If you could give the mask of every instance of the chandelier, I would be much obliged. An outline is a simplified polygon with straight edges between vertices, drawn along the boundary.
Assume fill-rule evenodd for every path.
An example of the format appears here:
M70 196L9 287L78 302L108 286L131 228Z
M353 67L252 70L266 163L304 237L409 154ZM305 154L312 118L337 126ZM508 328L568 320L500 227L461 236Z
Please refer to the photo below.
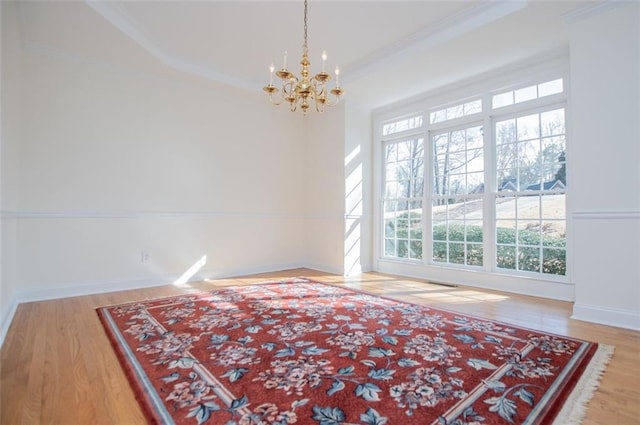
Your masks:
M268 93L270 102L277 106L285 101L289 103L291 112L295 111L299 107L305 114L310 106L310 100L314 101L316 111L323 113L325 106L335 106L344 92L339 83L339 77L340 71L338 67L335 68L336 84L334 88L329 91L326 87L332 76L325 71L325 64L327 57L325 50L322 54L322 67L321 72L310 78L308 48L307 0L304 0L304 41L302 50L301 69L300 76L296 76L287 69L287 52L285 52L282 69L274 73L281 81L281 89L273 85L273 78L275 67L271 63L269 84L262 89ZM273 96L279 91L281 92L276 100Z

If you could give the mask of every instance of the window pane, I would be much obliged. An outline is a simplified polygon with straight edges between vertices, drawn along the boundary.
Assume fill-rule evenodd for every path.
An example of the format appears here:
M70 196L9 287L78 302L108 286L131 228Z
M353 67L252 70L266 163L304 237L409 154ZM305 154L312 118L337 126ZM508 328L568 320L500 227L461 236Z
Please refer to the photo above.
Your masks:
M418 128L422 126L422 115L396 121L392 123L385 124L382 131L383 135L387 135L396 133L412 129Z
M516 248L513 246L500 246L500 244L497 248L497 255L496 262L498 268L510 269L515 270L516 268Z
M433 224L432 233L432 237L434 241L446 241L447 239L447 228L446 221L434 221Z
M447 244L442 242L434 242L433 245L433 261L436 262L447 262L448 258L447 253Z
M385 197L388 198L397 198L398 196L398 190L397 183L395 182L387 182L385 186Z
M482 220L467 220L466 225L466 233L465 238L467 242L474 242L481 243L483 240L483 235Z
M522 245L536 246L540 244L540 237L539 222L536 220L519 220L518 222L517 239L517 244Z
M385 218L389 216L387 213L396 211L397 203L394 201L384 201L384 206Z
M391 239L385 239L385 256L395 256L395 240Z
M481 100L477 100L475 101L469 102L464 105L464 116L476 113L481 112L482 108L482 104Z
M545 112L540 114L541 124L541 132L542 136L562 135L565 134L564 117L564 109L559 109L551 111Z
M466 150L466 143L465 137L466 133L465 130L458 130L450 132L448 152L458 152Z
M566 275L566 251L563 249L543 249L543 259L542 272L547 274L560 275Z
M516 219L516 212L517 198L513 197L499 197L496 201L496 217L498 220L509 219Z
M519 103L525 101L535 99L537 98L537 86L535 85L529 87L523 88L515 91L514 94L515 99L515 103Z
M465 251L463 243L449 243L449 262L453 264L465 264Z
M537 248L527 247L523 247L518 249L518 270L537 272L540 270L540 250L536 247Z
M482 101L479 99L473 101L467 102L434 111L430 112L430 121L432 124L446 121L481 112L482 110Z
M394 143L390 144L387 144L385 148L385 158L387 162L396 161L397 159L397 145Z
M417 259L422 259L422 241L420 240L412 240L410 243L410 258Z
M397 167L395 163L390 163L386 165L385 176L385 180L388 182L397 180L399 175Z
M430 114L430 122L432 123L436 123L441 122L446 120L446 109L442 110L436 111Z
M526 87L512 91L510 91L493 96L492 101L492 108L498 108L527 101L562 92L563 90L563 79L558 79L552 81Z
M541 217L544 219L559 219L564 220L566 217L566 203L564 194L557 195L546 195L541 197Z
M457 105L446 109L448 110L447 111L447 119L451 119L458 118L464 116L464 108L463 110L464 105Z
M483 193L484 183L484 175L483 171L478 173L469 173L467 176L467 189L466 194Z
M542 97L563 92L563 79L558 79L544 83L538 85L538 91L539 97Z
M500 227L496 228L497 232L497 242L500 244L516 244L516 233L515 221L511 221L511 225L506 221L502 221Z
M399 161L394 164L390 164L390 167L393 167L396 171L396 175L395 179L400 180L406 180L409 178L411 170L412 163L409 159L408 161Z
M476 266L483 266L483 248L481 244L466 244L467 254L467 265Z
M517 136L518 140L534 139L540 137L539 130L539 114L530 115L517 118L516 122L517 128Z
M393 219L387 219L385 220L384 233L386 238L391 238L395 236L395 223Z
M541 187L539 175L539 168L535 167L535 163L531 166L527 167L523 167L518 171L519 186L520 190L540 190Z
M465 237L464 236L464 226L462 223L458 222L450 222L448 230L449 234L449 240L452 241L464 241Z
M546 220L542 222L542 245L546 247L559 247L566 248L565 225L565 220Z
M408 258L409 256L408 241L406 240L397 240L397 257L402 258Z
M483 148L483 137L482 126L477 126L479 127L470 128L466 130L466 149Z
M402 218L407 217L407 213L402 213L396 221L396 238L404 238L404 239L408 238L408 220Z
M516 122L514 118L509 120L501 121L496 123L496 140L497 144L502 144L516 141Z
M513 169L518 166L518 143L509 143L511 144L498 145L496 149L496 165L498 170ZM498 181L499 186L500 188L503 184L502 180ZM516 175L511 173L510 177L514 177ZM507 176L502 177L506 178Z
M411 154L410 143L409 141L405 141L397 144L398 156L398 161L403 161L410 160L412 159Z
M513 103L513 93L514 92L510 91L508 92L493 96L492 103L492 107L494 108L498 108L510 105L514 104Z
M412 240L422 240L422 224L421 220L411 220L410 223L410 231L409 238Z

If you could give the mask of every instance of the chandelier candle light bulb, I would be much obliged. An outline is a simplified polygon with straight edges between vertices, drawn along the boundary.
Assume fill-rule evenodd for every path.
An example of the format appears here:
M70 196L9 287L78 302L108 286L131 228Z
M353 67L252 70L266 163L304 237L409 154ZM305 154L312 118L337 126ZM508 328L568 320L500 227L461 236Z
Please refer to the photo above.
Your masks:
M325 105L334 106L338 103L344 91L339 84L339 68L335 67L336 85L329 92L326 85L331 79L331 75L325 72L327 55L326 50L322 52L322 63L321 72L310 78L309 68L311 64L308 55L308 26L307 22L308 8L308 0L304 0L304 39L302 53L302 58L300 62L301 70L299 77L287 70L287 51L284 51L283 68L274 74L281 79L281 88L276 87L273 83L273 74L275 69L272 63L270 70L270 77L269 84L262 89L268 93L270 102L276 106L285 101L289 103L291 112L296 111L298 106L305 114L310 106L310 100L314 101L316 111L323 113ZM280 99L274 99L274 95L281 90Z

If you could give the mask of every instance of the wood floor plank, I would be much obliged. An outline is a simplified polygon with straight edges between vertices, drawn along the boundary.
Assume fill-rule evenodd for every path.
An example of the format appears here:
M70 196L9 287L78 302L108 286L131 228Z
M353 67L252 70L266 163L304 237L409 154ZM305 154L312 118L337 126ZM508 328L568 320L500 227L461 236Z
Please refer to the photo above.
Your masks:
M571 320L572 307L570 303L465 287L455 287L431 284L424 281L373 273L347 278L306 269L298 269L227 279L223 279L55 300L21 304L17 310L0 353L0 424L62 424L66 425L103 424L145 424L144 417L95 311L96 307L179 294L210 290L226 286L251 284L270 279L307 276L329 283L378 294L396 299L424 304L543 331L585 339L615 346L615 353L602 378L600 387L588 407L584 425L608 424L633 425L640 423L640 332Z

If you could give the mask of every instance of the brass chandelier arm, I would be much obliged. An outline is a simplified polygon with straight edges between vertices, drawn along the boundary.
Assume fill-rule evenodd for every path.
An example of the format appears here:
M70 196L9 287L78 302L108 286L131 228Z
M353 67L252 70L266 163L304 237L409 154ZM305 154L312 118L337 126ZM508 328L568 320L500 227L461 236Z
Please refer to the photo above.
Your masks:
M326 52L322 56L322 71L312 77L309 70L310 64L308 56L308 0L304 0L304 37L302 49L301 70L299 78L286 68L287 53L285 52L283 68L274 73L281 80L280 89L273 84L274 66L270 66L270 83L262 89L268 93L270 102L277 106L286 101L290 104L290 111L297 111L298 105L305 114L310 107L311 99L315 104L315 110L321 113L324 111L325 106L335 106L345 92L339 85L339 71L336 66L336 84L334 88L328 91L326 84L331 80L331 75L324 71ZM280 91L279 99L274 100L274 95Z

